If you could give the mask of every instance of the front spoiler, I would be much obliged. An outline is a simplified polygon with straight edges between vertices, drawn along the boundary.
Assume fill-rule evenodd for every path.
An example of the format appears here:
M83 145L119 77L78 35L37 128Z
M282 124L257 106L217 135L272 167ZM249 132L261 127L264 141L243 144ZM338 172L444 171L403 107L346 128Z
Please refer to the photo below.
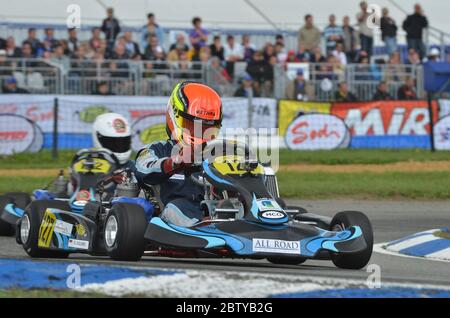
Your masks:
M179 249L213 251L219 249L228 249L233 256L245 258L284 257L322 258L324 253L349 254L360 252L366 249L367 245L360 227L355 226L340 232L330 232L307 224L270 226L241 220L200 225L189 228L180 227L167 223L155 216L151 221L146 230L145 237L151 245ZM289 249L277 248L268 245L281 243L288 244ZM291 243L295 245L295 249L290 250Z

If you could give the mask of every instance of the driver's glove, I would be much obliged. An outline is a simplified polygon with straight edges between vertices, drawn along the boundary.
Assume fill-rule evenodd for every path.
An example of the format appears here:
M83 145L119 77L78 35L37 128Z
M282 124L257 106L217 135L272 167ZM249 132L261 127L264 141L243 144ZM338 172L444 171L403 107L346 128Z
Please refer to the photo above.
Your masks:
M175 155L166 159L163 163L162 166L165 174L170 175L177 173L186 169L190 167L194 164L200 161L201 156L202 152L202 145L197 145L193 146L185 146L180 148L179 152Z

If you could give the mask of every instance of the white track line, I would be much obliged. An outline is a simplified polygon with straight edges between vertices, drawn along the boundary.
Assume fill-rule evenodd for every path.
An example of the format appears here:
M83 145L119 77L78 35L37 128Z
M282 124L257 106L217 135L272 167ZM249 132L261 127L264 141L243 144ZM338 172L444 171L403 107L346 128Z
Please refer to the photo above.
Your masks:
M413 256L409 255L401 254L400 253L387 250L383 247L390 243L386 242L388 243L384 243L374 244L373 248L373 252L380 253L378 254L383 254L393 256L397 256L407 258L417 259L441 262L445 262L450 263L450 260L440 259L436 258L424 257Z

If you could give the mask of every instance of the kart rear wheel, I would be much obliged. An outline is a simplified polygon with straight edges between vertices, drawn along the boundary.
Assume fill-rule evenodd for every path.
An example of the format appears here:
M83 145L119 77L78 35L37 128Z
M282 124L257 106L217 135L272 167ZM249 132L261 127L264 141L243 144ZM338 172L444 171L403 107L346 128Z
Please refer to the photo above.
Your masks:
M17 208L24 209L31 201L30 196L26 193L7 193L4 195L0 196L0 214L6 205L10 203L14 203ZM14 226L5 221L0 219L0 236L13 236L15 232Z
M306 259L301 257L287 258L281 258L276 257L272 258L267 258L268 261L273 264L280 265L299 265L305 262L306 260Z
M145 241L144 236L148 223L143 209L139 206L135 204L123 203L118 203L112 207L105 221L104 240L107 252L112 259L120 261L137 261L141 259L145 249Z
M340 231L348 228L352 226L359 226L361 229L367 245L366 249L360 252L352 254L338 254L332 255L332 261L338 268L347 269L362 269L367 265L371 258L373 247L373 232L371 224L366 215L361 212L349 211L341 212L335 215L331 223L331 231Z
M69 253L62 251L48 250L38 247L38 237L42 219L47 208L52 208L64 210L70 210L70 208L66 202L50 200L40 200L38 201L34 201L26 208L23 216L20 222L20 233L18 233L24 249L28 255L34 258L68 258Z

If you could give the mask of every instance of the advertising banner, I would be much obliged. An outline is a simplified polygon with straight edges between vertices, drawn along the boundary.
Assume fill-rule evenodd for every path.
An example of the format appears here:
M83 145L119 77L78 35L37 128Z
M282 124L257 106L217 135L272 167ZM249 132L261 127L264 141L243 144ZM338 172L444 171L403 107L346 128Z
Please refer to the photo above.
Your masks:
M305 102L285 100L281 100L279 103L278 122L280 135L285 136L287 128L296 117L302 114L314 113L318 113L329 114L330 112L331 104L327 103L321 103Z
M288 148L294 150L330 150L340 148L347 148L349 144L350 138L349 131L343 120L335 116L327 114L306 114L298 117L291 123L287 129L285 137L285 143Z
M331 114L343 119L349 130L350 130L351 138L350 148L430 148L430 121L427 101L389 101L387 102L349 103L340 103L334 104L331 108ZM437 119L437 102L433 105L434 123Z

